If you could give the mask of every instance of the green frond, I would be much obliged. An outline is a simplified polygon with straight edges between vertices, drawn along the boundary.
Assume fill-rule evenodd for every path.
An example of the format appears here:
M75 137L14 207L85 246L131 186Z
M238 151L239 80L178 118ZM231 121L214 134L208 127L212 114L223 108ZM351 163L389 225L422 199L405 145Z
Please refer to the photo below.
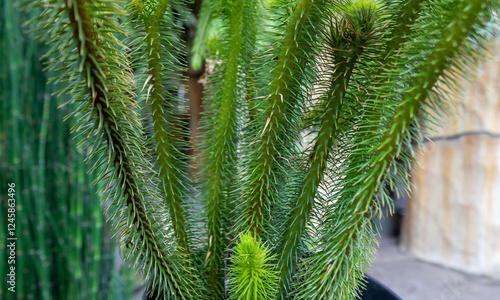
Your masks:
M295 62L299 64L304 62L296 61L295 56L300 51L297 36L304 34L302 31L313 4L309 1L298 2L294 12L289 21L288 27L284 35L277 61L273 71L273 78L271 82L271 90L267 99L263 113L264 117L264 122L260 132L256 133L259 144L256 150L256 164L251 172L252 176L248 190L249 198L247 217L250 230L258 235L263 230L264 222L265 206L270 202L269 191L271 176L275 158L276 148L286 108L295 106L287 91L287 86L293 79L293 71Z
M257 76L262 76L268 82L263 88L266 94L257 104L259 114L251 125L252 146L247 171L244 199L247 203L246 221L251 231L259 234L265 230L273 230L273 224L265 220L275 220L274 216L282 212L279 202L274 194L276 190L280 190L290 168L290 161L297 150L296 146L300 138L301 118L306 96L312 83L313 74L310 70L317 52L317 45L319 33L326 18L324 14L327 10L325 1L297 1L293 3L278 3L275 15L275 20L270 30L274 34L280 34L279 40L271 41L278 46L267 54L270 64L266 65L259 71Z
M316 102L307 120L314 136L311 142L304 163L307 170L302 182L298 187L298 197L288 223L279 252L280 256L278 264L281 271L280 286L285 286L297 260L297 249L301 246L302 236L306 234L306 229L309 225L320 185L324 184L323 178L332 150L338 147L340 138L346 125L355 114L352 110L358 105L355 98L352 104L344 105L346 94L351 87L351 73L360 71L360 67L356 67L364 50L372 55L377 52L377 48L383 35L383 24L381 24L379 9L369 5L356 6L348 3L332 16L332 20L322 36L325 41L324 52L321 66L327 69L320 78L318 83L317 92L323 93ZM327 84L325 88L320 86Z
M227 245L226 236L232 223L230 206L232 202L231 195L236 186L235 166L237 162L237 147L245 103L245 89L246 81L250 73L250 62L253 56L255 47L256 31L258 24L257 1L251 0L240 0L226 3L220 9L224 11L223 36L219 59L223 60L225 64L216 66L217 70L210 78L210 82L218 82L209 88L210 97L206 101L206 112L202 121L206 131L204 144L206 148L202 154L204 165L203 173L201 177L204 182L202 192L206 207L208 233L208 248L205 262L208 269L208 279L213 299L217 299L222 296L224 283L222 258Z
M148 273L148 283L156 288L168 299L195 299L199 297L190 267L186 265L175 243L171 243L171 230L160 223L160 219L166 217L164 206L158 202L159 197L152 182L144 175L151 171L151 166L143 159L145 152L143 146L142 129L136 110L137 104L132 97L134 88L131 76L130 64L125 55L125 49L116 36L126 33L118 25L116 17L123 16L124 12L117 4L106 1L39 1L34 4L45 9L38 21L45 33L44 37L52 49L46 56L51 58L51 67L62 74L55 81L72 83L60 93L70 93L73 97L72 101L80 105L73 115L78 120L74 130L83 136L83 145L88 148L88 161L96 160L95 166L103 166L96 181L103 182L104 203L112 203L116 208L111 218L126 258L134 267Z
M142 84L143 86L138 94L144 98L143 110L147 108L150 115L145 117L153 125L146 144L154 145L156 163L163 187L165 200L168 207L174 231L181 247L188 253L189 249L189 229L186 223L187 218L187 204L185 200L191 185L188 179L188 173L187 156L181 152L189 148L184 138L185 133L180 130L182 126L177 115L182 110L176 87L181 79L179 75L185 67L181 60L179 50L183 48L178 36L179 27L176 23L177 19L172 11L176 1L137 1L129 7L131 17L129 23L135 24L132 30L134 38L131 47L134 51L136 65L140 65L142 61L148 62L143 67L142 76L147 77Z
M474 1L464 1L458 5L456 13L450 15L447 20L448 24L429 54L413 66L415 72L401 78L401 72L390 73L406 81L406 85L400 85L403 90L395 95L393 83L386 88L391 94L380 92L385 88L384 83L376 89L384 98L366 101L365 107L373 105L358 122L358 131L353 141L354 147L349 157L349 166L341 174L345 179L340 188L335 194L335 202L321 227L322 239L317 253L307 260L308 265L316 266L304 273L304 281L301 286L301 299L351 299L357 296L356 288L362 283L363 265L368 265L375 241L370 220L379 213L383 205L391 202L383 186L384 179L392 176L388 172L394 167L397 173L404 167L395 162L395 157L407 162L412 159L411 154L405 153L405 149L413 149L412 141L420 139L419 127L414 127L429 96L431 96L440 77L445 76L444 72L462 47L464 41L473 30L474 23L479 19L481 14L489 11L487 4ZM389 121L385 123L382 118L383 130L377 135L372 129L381 122L380 114L372 113L383 105L394 105L390 102L397 103L394 111L385 116ZM424 48L413 49L413 42L405 46L421 53ZM408 66L408 62L401 61L401 66ZM369 136L369 141L362 138Z

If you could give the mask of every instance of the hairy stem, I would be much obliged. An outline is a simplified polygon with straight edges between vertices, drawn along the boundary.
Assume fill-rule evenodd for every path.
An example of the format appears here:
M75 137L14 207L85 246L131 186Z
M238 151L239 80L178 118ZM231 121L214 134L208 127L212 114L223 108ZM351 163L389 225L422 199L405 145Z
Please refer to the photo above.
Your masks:
M329 43L327 51L333 51L331 64L333 71L330 75L330 84L319 107L322 111L320 121L318 125L319 131L312 142L313 146L308 158L307 172L300 186L300 193L290 217L288 226L280 246L278 268L281 272L279 286L282 297L291 278L298 252L311 214L314 208L314 202L320 185L324 178L324 173L328 163L328 159L340 132L339 119L343 104L345 95L350 86L351 76L358 60L364 51L371 46L369 40L373 32L373 27L359 29L353 32L351 27L355 22L344 19L336 24L337 28L330 28L330 33L333 37ZM364 15L368 16L371 9L367 7ZM368 20L362 24L372 24L372 20Z
M208 250L206 258L206 263L208 267L208 281L213 299L219 299L223 294L224 279L223 272L223 259L226 243L223 231L230 224L223 224L228 217L224 215L223 208L228 206L230 201L226 188L233 183L234 177L232 168L236 163L237 136L239 111L243 102L240 90L244 84L242 74L248 74L248 63L254 48L256 21L256 3L252 0L237 0L228 7L229 26L227 36L227 45L224 53L225 63L222 75L222 83L212 100L216 102L218 109L217 119L213 121L215 126L213 135L208 139L207 169L208 174L206 195L208 236Z
M85 78L92 103L92 112L107 144L107 150L110 154L108 163L112 166L112 174L115 178L115 184L119 190L119 196L127 208L126 224L133 233L123 237L124 246L130 249L136 260L145 260L153 270L148 270L158 274L157 282L169 283L170 292L182 299L191 299L193 292L184 285L177 284L184 280L181 273L173 269L168 257L162 248L162 244L156 235L152 225L150 216L147 211L143 193L139 187L143 184L137 180L136 171L132 162L129 157L130 152L126 137L129 133L124 134L125 128L121 128L119 121L120 116L113 108L111 104L121 99L111 96L119 92L108 89L113 86L106 81L106 74L102 62L105 58L98 49L100 45L99 37L94 29L95 24L87 8L87 2L80 0L65 0L65 7L70 23L74 29L73 34L83 68L80 73L86 74Z
M179 190L183 188L180 177L186 177L176 165L177 155L176 140L173 134L173 127L172 123L166 120L165 106L173 106L172 102L167 104L164 96L165 90L163 86L164 80L162 67L161 40L160 26L164 15L168 7L169 1L159 1L154 14L150 15L143 11L137 6L144 23L146 32L146 36L149 73L150 79L150 94L154 134L154 138L156 143L157 161L165 193L167 203L175 234L179 241L179 245L183 248L186 253L189 253L189 245L187 229L185 218L186 213L183 205L182 192Z
M269 189L272 169L275 162L275 155L277 142L282 129L280 128L287 106L293 107L292 100L289 96L288 86L296 74L293 71L296 63L299 50L298 38L303 34L302 30L309 17L312 6L312 1L308 0L301 0L297 5L291 17L283 39L273 76L271 89L264 112L265 116L265 124L258 137L260 143L257 150L257 166L252 175L253 179L251 183L248 210L247 216L249 224L249 230L259 235L263 228L264 224L263 218L265 206L269 201Z

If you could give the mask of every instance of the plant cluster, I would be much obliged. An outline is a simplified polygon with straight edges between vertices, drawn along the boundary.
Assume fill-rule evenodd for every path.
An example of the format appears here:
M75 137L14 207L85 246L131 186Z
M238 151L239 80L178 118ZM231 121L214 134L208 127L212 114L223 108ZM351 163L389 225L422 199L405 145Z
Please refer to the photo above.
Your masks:
M498 0L321 0L271 1L257 0L205 1L193 55L196 65L205 56L211 63L203 122L204 146L198 161L202 164L200 175L189 174L185 128L180 124L184 108L178 92L182 72L186 67L185 46L179 37L187 5L182 1L134 0L123 8L112 0L42 0L34 5L43 7L43 13L36 21L52 50L46 55L52 68L60 73L56 81L66 83L61 93L70 93L79 107L72 115L77 121L74 130L84 138L83 144L103 186L103 195L116 208L111 218L126 259L138 270L142 270L154 294L163 299L356 299L376 241L373 223L383 210L393 210L387 190L397 184L408 190L408 169L425 132L443 111L445 91L459 74L467 74L480 56L482 47L493 34ZM192 197L194 187L200 195Z

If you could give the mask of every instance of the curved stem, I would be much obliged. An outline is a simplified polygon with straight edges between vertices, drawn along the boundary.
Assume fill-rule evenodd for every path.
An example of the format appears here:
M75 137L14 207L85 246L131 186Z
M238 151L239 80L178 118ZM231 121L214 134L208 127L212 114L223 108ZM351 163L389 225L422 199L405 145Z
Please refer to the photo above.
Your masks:
M153 15L149 15L136 5L145 25L146 37L146 43L150 81L149 96L151 100L151 105L154 134L154 138L156 143L157 161L165 193L167 203L175 234L179 241L179 245L183 248L186 253L189 253L189 244L187 228L185 219L186 212L183 206L182 191L183 186L180 177L186 177L176 165L176 151L176 140L173 134L173 124L166 119L165 107L173 104L167 104L164 96L165 90L163 86L164 80L162 64L162 49L160 28L163 17L168 7L169 1L159 1L157 6Z
M134 154L141 155L130 149L137 147L129 143L136 133L134 129L126 128L129 123L122 123L126 113L135 114L127 107L125 112L116 109L124 105L125 101L121 103L120 95L125 97L119 88L124 88L131 83L126 81L128 69L123 72L123 83L117 84L112 80L107 83L107 70L109 66L103 51L99 50L101 40L91 12L92 8L88 8L90 4L82 0L65 0L65 7L73 33L73 39L76 44L81 68L79 72L84 75L85 82L89 92L92 110L91 114L95 119L97 134L101 134L107 144L109 173L110 177L117 191L118 203L125 208L125 215L115 214L124 219L119 221L119 228L123 230L122 241L129 254L133 255L135 261L145 263L144 268L157 276L154 280L155 286L159 283L166 284L160 288L175 295L181 299L192 299L194 295L193 287L187 285L185 276L178 266L174 266L169 256L164 250L164 244L157 234L157 230L152 223L152 217L145 202L144 191L140 188L144 184L140 179L134 159ZM104 14L103 18L109 17Z
M324 273L312 275L308 281L309 285L308 290L315 295L308 299L323 299L327 292L335 289L332 285L337 281L341 281L340 275L344 269L354 267L352 255L358 255L360 239L364 235L373 212L371 208L376 200L375 196L381 183L385 178L389 168L400 152L402 143L408 133L407 131L412 121L416 119L419 111L440 77L444 74L444 70L449 66L451 60L470 31L479 13L486 8L485 2L470 0L461 2L459 8L448 26L444 31L441 39L437 44L420 71L414 78L412 86L404 96L392 119L387 126L385 132L369 162L369 168L365 174L360 174L359 184L352 198L341 211L341 214L350 216L343 219L342 230L333 235L332 246L319 253L318 257L324 256L322 262L329 261L328 266L324 266Z

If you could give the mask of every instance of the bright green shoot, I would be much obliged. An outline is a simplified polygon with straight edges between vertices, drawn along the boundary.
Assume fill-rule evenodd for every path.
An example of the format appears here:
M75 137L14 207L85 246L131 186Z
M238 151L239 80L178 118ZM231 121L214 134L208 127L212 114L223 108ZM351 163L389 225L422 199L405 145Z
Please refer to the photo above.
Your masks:
M234 249L234 255L232 258L232 265L229 270L229 287L233 299L246 300L260 299L265 300L273 299L276 286L277 273L273 264L271 263L274 258L270 253L270 250L263 245L260 239L255 237L249 232L241 234L239 243L237 243Z

